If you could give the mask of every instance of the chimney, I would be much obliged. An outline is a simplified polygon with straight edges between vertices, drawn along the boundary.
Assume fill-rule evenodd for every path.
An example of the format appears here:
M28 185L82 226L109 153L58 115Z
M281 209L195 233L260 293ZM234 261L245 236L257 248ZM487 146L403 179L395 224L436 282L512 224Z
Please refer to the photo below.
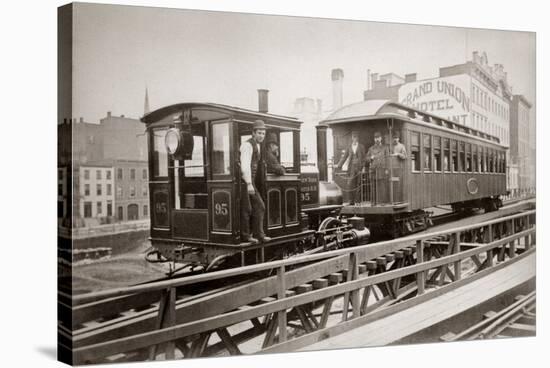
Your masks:
M343 104L343 82L344 74L342 69L333 69L331 74L333 89L333 110L341 108Z
M83 121L83 117L80 117L79 120L80 124L81 123L85 122Z
M318 99L316 100L317 102L317 113L320 117L322 114L322 99Z
M124 118L125 117L123 113L121 116L121 118Z
M259 105L258 110L261 113L268 113L268 94L269 90L265 89L258 89L258 101Z
M367 69L367 88L365 89L370 90L371 90L371 73L370 69Z
M108 111L107 113L107 117L110 118L111 116L111 111Z
M417 74L415 73L408 73L410 74L405 74L405 83L408 83L415 82L417 78Z

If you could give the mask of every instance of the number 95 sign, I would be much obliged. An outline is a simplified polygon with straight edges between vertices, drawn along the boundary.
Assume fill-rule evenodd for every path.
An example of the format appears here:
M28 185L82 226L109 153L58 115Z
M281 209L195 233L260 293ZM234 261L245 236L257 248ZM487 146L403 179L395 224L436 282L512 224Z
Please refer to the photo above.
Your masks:
M214 190L212 196L213 223L213 231L231 231L231 199L230 192L226 190Z

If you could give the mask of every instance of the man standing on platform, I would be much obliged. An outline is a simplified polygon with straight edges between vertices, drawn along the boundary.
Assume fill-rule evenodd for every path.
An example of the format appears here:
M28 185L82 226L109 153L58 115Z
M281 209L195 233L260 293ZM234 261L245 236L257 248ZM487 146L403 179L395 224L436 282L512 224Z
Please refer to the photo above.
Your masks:
M349 190L351 191L350 206L360 201L360 194L361 172L363 171L365 162L365 149L363 145L359 143L359 131L352 131L351 135L352 141L350 146L346 149L344 154L338 163L337 166L340 170L348 158L349 160L348 168L347 172L349 177Z
M370 200L374 203L376 203L384 200L384 186L379 181L383 179L376 174L378 174L376 169L384 167L385 163L385 159L389 154L389 150L387 146L382 144L382 134L378 131L374 133L374 139L375 143L369 149L367 153L367 162L369 165L369 194Z
M265 158L261 144L265 140L266 130L265 123L261 120L256 120L253 125L251 138L241 144L240 149L240 163L242 175L241 196L241 241L256 243L261 242L269 242L271 239L265 235L263 227L264 217L266 208L259 189L265 188L266 177ZM252 235L249 229L252 222Z
M392 154L393 156L397 156L399 159L404 160L407 158L407 155L405 146L401 143L400 142L400 138L399 133L394 133L393 136L393 150Z

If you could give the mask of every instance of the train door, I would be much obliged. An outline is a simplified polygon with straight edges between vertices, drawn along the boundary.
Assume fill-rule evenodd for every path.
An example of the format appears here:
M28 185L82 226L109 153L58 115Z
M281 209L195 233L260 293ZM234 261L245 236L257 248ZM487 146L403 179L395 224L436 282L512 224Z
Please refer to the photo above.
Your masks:
M235 132L237 124L230 120L219 120L210 123L210 140L209 144L210 164L210 177L207 183L207 190L211 199L210 205L211 220L210 218L211 234L211 241L219 243L231 243L236 244L240 242L240 223L239 219L240 203L239 189L240 181L240 173L237 154L238 148L235 138Z
M170 155L169 160L169 177L172 178L171 183L171 196L173 199L173 208L171 209L172 235L174 239L183 239L205 241L209 240L208 211L208 194L206 189L207 175L206 145L207 145L205 122L194 122L191 129L193 144L193 149L190 158L186 159L176 159Z
M301 229L300 177L299 144L299 131L287 130L268 125L266 133L266 139L261 146L262 159L266 162L269 147L268 141L275 141L279 149L278 152L271 152L273 158L284 167L284 174L277 173L267 164L261 169L266 171L265 185L259 189L266 208L264 219L264 230L269 237L277 237L285 235L299 233ZM237 140L240 145L252 137L251 124L239 124ZM245 192L239 195L247 195Z

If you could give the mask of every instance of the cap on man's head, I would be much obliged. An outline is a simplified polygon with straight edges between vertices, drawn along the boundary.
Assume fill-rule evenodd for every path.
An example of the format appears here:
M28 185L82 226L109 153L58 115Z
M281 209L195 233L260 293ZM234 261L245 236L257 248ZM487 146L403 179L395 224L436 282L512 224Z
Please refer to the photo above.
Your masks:
M400 138L400 137L399 133L395 132L394 132L392 136L394 138Z
M254 121L252 129L253 131L258 129L262 129L265 130L266 128L264 121L260 120L255 120L257 121Z
M278 145L277 138L276 134L274 133L269 133L267 137L266 144L270 144L271 143Z
M354 129L351 133L351 136L354 136L359 137L359 131L355 130Z
M381 133L377 131L377 132L374 133L374 138L377 138L382 137Z

